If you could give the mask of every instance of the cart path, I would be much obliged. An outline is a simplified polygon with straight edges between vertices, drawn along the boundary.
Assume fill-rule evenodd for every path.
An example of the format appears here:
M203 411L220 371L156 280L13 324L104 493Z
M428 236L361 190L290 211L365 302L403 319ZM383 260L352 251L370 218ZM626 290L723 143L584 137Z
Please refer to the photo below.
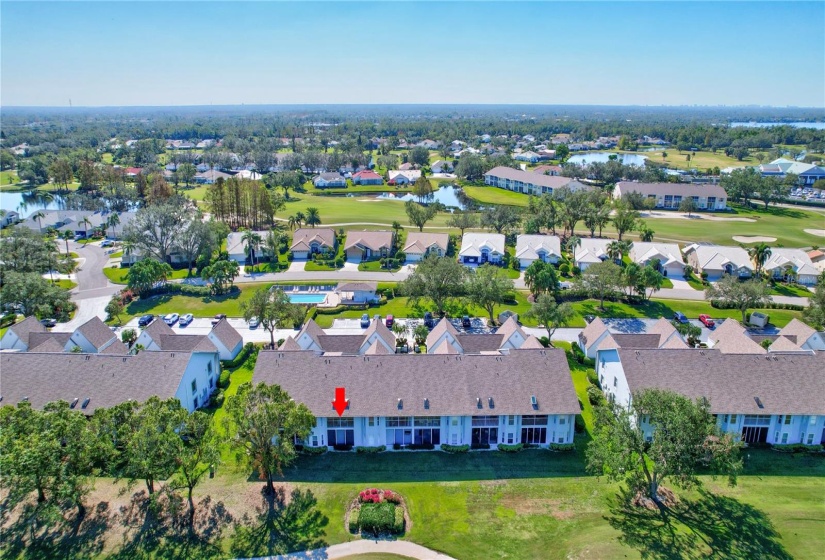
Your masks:
M451 557L416 544L406 541L368 540L358 540L350 542L334 545L328 547L283 555L257 558L253 560L330 560L346 558L352 555L374 553L389 553L399 555L418 560L456 560Z

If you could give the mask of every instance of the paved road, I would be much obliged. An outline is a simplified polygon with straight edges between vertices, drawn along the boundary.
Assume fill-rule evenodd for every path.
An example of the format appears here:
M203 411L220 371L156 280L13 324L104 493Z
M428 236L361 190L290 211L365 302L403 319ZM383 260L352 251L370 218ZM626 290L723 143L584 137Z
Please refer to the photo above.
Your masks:
M57 332L72 332L77 328L90 319L95 316L99 317L101 320L105 320L107 316L105 309L111 298L111 294L94 297L88 297L81 299L75 299L73 294L73 299L78 307L72 320L66 323L57 323L53 330Z
M394 554L417 560L456 560L451 557L416 544L405 541L367 540L357 540L348 543L344 543L318 549L271 557L260 557L254 560L331 560L340 559L355 555L374 553Z

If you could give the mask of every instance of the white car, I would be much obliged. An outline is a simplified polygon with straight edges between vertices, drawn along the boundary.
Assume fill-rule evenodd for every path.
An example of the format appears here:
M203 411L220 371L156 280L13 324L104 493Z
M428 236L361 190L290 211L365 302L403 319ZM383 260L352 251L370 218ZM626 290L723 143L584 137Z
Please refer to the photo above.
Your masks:
M191 313L181 316L179 322L179 326L182 327L189 325L193 320L194 319L193 315Z
M254 329L258 327L260 323L260 320L256 317L251 317L248 323L250 329Z
M179 320L179 314L175 313L171 313L163 317L164 322L171 327L172 326Z

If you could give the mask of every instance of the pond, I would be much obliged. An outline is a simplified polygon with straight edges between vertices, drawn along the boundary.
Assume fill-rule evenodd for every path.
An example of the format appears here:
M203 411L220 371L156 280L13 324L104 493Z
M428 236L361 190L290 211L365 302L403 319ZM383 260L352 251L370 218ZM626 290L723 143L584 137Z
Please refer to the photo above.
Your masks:
M605 163L609 161L612 156L617 156L620 161L625 165L635 165L641 167L645 167L646 156L634 154L619 154L607 152L594 152L571 156L567 161L576 165L589 164L595 162Z
M467 207L463 201L464 196L460 188L450 185L440 187L429 197L424 200L424 203L439 202L450 208L457 208L463 210ZM413 200L418 202L418 197L412 194L407 194L402 196L398 196L392 193L385 193L378 196L379 199L389 199L403 201Z
M825 122L731 122L729 127L762 128L781 126L787 126L797 128L809 128L819 130L825 130Z
M33 193L27 192L7 192L0 193L0 208L9 211L17 211L20 215L21 219L25 218L39 210L45 210L62 209L64 206L64 202L61 196L55 194L53 200L45 201L37 190Z

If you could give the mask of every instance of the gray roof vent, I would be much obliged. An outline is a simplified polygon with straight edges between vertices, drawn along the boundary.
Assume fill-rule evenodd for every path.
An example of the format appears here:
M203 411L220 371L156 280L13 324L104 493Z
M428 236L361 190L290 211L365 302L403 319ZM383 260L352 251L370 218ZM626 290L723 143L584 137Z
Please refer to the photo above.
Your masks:
M758 397L754 397L754 399L758 407L758 408L763 409L764 407L764 406L760 398Z
M403 408L403 400L400 398L398 398L397 401L397 408L400 410L404 409Z
M494 407L494 401L492 397L488 397L488 405L490 409L493 409Z
M78 403L79 402L79 398L74 398L70 405L70 408L74 409Z
M538 407L537 399L535 395L531 395L530 401L533 409L537 411Z
M88 397L84 399L81 406L82 409L86 409L90 402L90 397Z
M482 401L480 397L477 397L477 407L478 409L482 409L483 408Z
M427 398L425 398L424 401L424 409L427 409L427 411L430 407L429 399Z

